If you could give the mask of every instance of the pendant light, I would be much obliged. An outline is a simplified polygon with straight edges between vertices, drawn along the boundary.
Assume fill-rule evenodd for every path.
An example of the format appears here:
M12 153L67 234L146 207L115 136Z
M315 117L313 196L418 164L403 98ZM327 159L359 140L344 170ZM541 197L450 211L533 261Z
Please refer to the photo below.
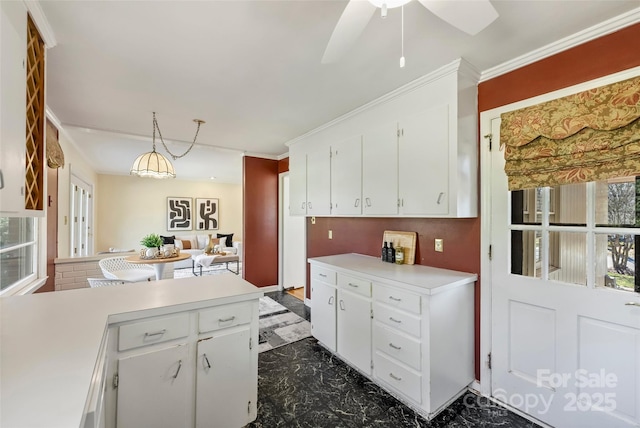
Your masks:
M163 140L157 121L155 112L153 112L153 128L152 151L142 154L135 160L129 174L143 177L147 177L159 179L172 178L176 177L175 171L170 161L163 155L156 151L156 130L165 149L172 157L175 160L184 156L190 152L196 141L201 124L206 123L199 119L193 119L197 124L197 130L193 141L188 149L181 155L175 155L170 152Z

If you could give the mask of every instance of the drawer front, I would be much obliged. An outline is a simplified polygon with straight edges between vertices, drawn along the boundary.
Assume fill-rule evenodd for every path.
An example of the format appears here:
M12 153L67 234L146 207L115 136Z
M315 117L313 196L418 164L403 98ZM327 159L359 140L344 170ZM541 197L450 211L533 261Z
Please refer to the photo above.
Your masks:
M421 312L420 296L416 294L409 292L377 284L374 288L374 299L381 302L396 308L411 312L419 315Z
M189 313L173 315L119 326L119 336L118 347L119 351L150 345L188 336L189 332Z
M337 274L335 271L314 265L311 265L311 280L318 280L332 285L336 285L336 280Z
M374 349L384 353L398 360L419 371L421 370L421 341L410 338L395 331L376 323L374 327Z
M200 311L199 316L199 333L209 332L244 324L250 323L252 319L252 305L249 301L241 303L225 305Z
M371 297L371 281L363 279L340 273L338 275L338 286L343 289L367 297Z
M409 369L403 367L387 358L379 352L376 352L374 358L374 370L377 379L417 403L421 404L422 378L420 374L416 373Z
M374 306L374 319L381 323L409 334L417 338L421 338L421 318L417 316L404 312L399 311L375 301Z

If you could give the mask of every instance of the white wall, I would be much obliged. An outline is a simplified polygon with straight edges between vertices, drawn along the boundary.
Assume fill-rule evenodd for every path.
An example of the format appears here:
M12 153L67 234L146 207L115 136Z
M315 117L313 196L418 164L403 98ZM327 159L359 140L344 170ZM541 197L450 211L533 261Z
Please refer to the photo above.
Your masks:
M167 197L214 198L219 199L219 229L211 233L234 233L234 241L242 241L242 219L243 215L242 196L242 186L238 184L220 184L208 181L190 181L174 179L161 180L129 176L99 175L98 180L99 197L96 198L95 251L105 251L112 247L126 249L141 249L140 240L144 235L152 233L163 235L184 235L198 233L210 233L197 231L173 232L167 231Z

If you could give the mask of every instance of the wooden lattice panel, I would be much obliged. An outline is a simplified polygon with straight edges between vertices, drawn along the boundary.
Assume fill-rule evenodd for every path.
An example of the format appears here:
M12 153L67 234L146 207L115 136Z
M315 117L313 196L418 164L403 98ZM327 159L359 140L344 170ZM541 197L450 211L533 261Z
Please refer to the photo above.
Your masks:
M45 64L45 48L44 43L35 25L29 15L28 20L26 75L27 84L26 103L26 166L25 189L25 209L43 210L44 188L43 178L44 172L44 120L45 108L44 104Z

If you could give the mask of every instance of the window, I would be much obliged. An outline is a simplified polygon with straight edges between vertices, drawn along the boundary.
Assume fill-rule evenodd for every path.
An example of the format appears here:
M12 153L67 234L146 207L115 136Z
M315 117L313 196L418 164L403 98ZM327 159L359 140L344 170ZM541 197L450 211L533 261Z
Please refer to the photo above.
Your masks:
M636 261L640 255L640 177L633 176L585 183L521 190L511 192L511 273L531 277L593 287L609 287L620 290L640 292L640 278L636 277Z
M6 218L0 218L0 293L6 290L33 280L36 274L37 246L37 223L35 218L25 217L18 217Z

